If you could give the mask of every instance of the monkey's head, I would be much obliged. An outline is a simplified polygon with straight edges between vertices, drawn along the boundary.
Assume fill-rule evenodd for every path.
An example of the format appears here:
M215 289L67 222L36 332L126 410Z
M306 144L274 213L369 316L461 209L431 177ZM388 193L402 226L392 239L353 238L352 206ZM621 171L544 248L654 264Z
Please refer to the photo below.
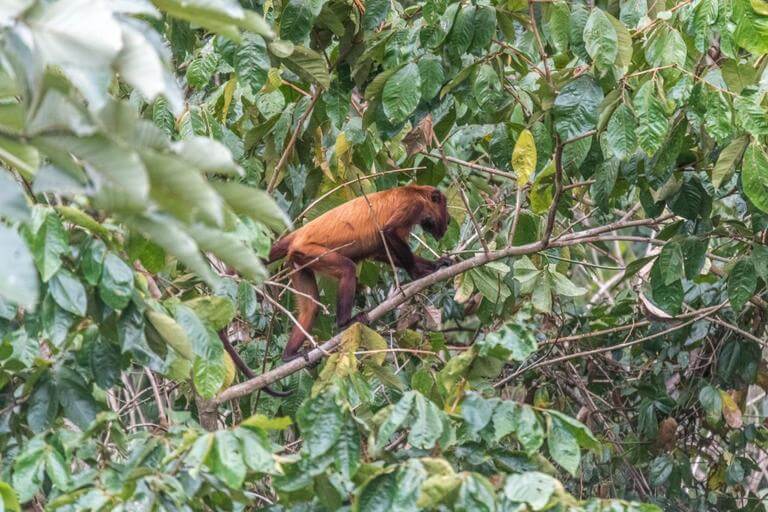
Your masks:
M447 201L446 197L441 191L434 187L424 187L424 200L425 206L420 224L423 229L431 234L436 239L440 239L445 235L450 218L447 211Z

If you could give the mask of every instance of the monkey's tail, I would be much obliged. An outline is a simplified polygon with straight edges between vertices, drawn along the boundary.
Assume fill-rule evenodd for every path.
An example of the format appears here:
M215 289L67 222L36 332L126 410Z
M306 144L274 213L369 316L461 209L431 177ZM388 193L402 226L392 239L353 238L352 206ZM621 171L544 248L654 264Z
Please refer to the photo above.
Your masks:
M234 348L228 338L226 328L219 331L219 336L225 349L237 367L247 378L251 379L256 376L254 372L245 363ZM274 397L283 398L291 395L293 391L276 391L267 386L262 388L264 392Z
M265 263L270 264L285 257L287 255L290 244L293 237L291 233L276 242L272 247L269 254L268 259Z

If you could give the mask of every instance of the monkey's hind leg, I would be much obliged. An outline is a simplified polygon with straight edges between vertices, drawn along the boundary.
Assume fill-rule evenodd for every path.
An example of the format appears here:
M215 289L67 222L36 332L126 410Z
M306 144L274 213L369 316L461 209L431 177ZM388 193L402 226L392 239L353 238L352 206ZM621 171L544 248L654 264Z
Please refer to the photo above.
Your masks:
M304 268L295 272L291 277L293 288L300 293L294 294L298 307L298 323L302 326L294 325L288 342L283 353L283 360L288 361L296 357L306 337L305 332L310 332L317 313L319 296L317 285L314 273L310 268ZM296 268L302 265L295 264Z

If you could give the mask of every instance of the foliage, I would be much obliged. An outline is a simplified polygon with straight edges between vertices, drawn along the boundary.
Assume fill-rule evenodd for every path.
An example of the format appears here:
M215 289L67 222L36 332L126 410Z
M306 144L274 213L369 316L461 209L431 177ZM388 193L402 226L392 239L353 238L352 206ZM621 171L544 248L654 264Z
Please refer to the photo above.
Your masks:
M762 0L574 2L289 0L238 3L234 0L13 0L0 6L0 498L1 509L140 510L571 510L575 511L762 510L765 493L767 367L762 358L766 329L768 266L768 123L766 119L768 9ZM284 273L262 262L277 235L353 197L411 182L440 186L448 196L452 223L440 242L415 231L414 247L427 258L446 253L465 261L415 285L408 301L399 299L400 280L388 265L361 263L357 308L386 305L383 321L346 330L320 368L290 374L280 385L295 392L284 400L244 392L225 404L215 401L238 377L217 333L228 332L245 362L259 373L275 367L291 326ZM333 314L323 314L312 333L322 341L334 335ZM321 280L322 303L334 304L335 284Z

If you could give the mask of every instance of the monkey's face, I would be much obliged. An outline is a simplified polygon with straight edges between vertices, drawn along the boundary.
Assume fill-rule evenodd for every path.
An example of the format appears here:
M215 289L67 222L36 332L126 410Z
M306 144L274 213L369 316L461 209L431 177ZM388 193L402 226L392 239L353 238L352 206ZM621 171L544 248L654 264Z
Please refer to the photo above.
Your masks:
M422 228L429 233L436 239L440 239L445 235L450 218L447 211L447 200L444 194L435 188L428 194L424 216L421 223Z

